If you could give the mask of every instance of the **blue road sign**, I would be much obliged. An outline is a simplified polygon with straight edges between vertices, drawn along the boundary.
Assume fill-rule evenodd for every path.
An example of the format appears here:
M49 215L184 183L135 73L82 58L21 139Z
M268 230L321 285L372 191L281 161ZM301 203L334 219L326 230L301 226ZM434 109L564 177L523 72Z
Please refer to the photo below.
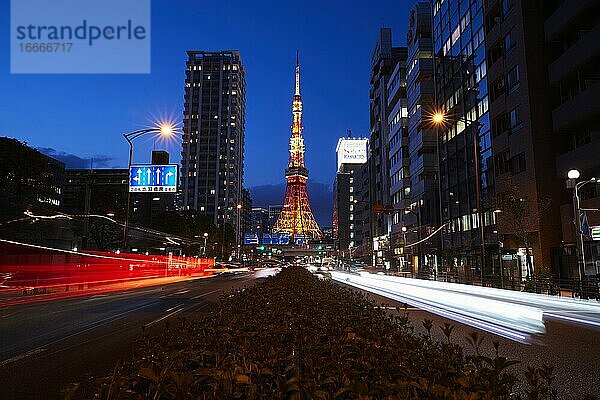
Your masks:
M258 234L254 233L245 233L244 236L244 245L253 245L260 244L259 242L259 238Z
M177 171L177 165L131 165L129 173L129 192L176 192L178 176Z
M290 243L290 239L288 234L280 233L263 233L263 244L266 245L287 245Z

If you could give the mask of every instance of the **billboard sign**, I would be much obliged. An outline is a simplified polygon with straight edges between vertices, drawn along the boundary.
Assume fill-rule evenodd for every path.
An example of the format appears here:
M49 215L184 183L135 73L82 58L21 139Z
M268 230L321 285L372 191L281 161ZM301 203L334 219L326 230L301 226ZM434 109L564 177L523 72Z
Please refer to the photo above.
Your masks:
M363 164L367 161L368 153L368 144L369 140L365 138L339 138L336 150L337 156L337 166L339 171L341 164Z
M177 188L178 172L178 166L174 164L169 165L131 165L129 173L129 192L176 192Z

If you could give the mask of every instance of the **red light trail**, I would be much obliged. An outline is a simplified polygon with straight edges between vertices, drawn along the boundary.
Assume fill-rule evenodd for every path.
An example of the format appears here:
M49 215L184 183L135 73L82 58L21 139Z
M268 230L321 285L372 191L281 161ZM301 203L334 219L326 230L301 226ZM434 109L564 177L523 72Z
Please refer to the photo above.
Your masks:
M175 281L211 275L215 264L213 258L204 258L140 254L91 251L77 251L58 249L0 239L0 306L33 302L107 292L168 283Z

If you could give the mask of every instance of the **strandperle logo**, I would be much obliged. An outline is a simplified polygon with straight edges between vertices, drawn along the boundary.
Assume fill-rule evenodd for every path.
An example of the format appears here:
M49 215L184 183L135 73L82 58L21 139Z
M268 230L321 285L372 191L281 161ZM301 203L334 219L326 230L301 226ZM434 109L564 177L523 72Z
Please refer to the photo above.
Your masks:
M110 40L130 40L134 39L138 40L142 40L146 39L146 27L139 25L134 25L132 20L127 20L127 24L115 26L102 26L90 25L87 20L83 20L81 25L75 27L69 26L40 26L36 25L18 26L16 29L17 40L47 41L66 40L86 40L90 46L96 41L101 39Z
M150 73L150 0L11 0L11 73Z

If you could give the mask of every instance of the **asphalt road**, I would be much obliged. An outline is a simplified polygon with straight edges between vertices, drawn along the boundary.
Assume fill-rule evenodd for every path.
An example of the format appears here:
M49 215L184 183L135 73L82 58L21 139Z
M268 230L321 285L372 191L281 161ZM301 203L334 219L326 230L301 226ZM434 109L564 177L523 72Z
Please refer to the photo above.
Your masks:
M465 338L474 331L485 337L482 347L482 354L493 357L493 340L500 343L500 355L512 359L522 361L512 369L523 379L523 373L529 365L539 367L546 365L553 365L556 378L554 387L558 390L559 398L564 399L578 399L587 394L593 394L597 396L600 391L600 375L597 370L600 363L600 330L582 326L562 323L555 321L546 321L546 334L536 337L532 344L522 344L431 313L414 307L408 307L406 311L416 334L425 334L426 330L421 323L427 318L433 321L432 335L439 340L446 340L440 328L445 322L455 325L452 335L454 342L460 344L467 353L473 353L473 349ZM396 307L401 308L400 313L404 314L404 304L389 299L381 296L365 292L375 305L386 307L389 313L397 313ZM343 286L358 289L339 283Z
M95 375L107 374L119 359L127 359L131 355L135 339L139 337L143 326L150 333L156 333L163 329L165 322L193 312L195 317L200 313L207 312L218 303L219 296L233 288L252 284L258 275L251 273L230 273L217 276L146 288L31 304L17 305L0 309L0 399L60 399L60 390L68 384L79 380L88 373Z

